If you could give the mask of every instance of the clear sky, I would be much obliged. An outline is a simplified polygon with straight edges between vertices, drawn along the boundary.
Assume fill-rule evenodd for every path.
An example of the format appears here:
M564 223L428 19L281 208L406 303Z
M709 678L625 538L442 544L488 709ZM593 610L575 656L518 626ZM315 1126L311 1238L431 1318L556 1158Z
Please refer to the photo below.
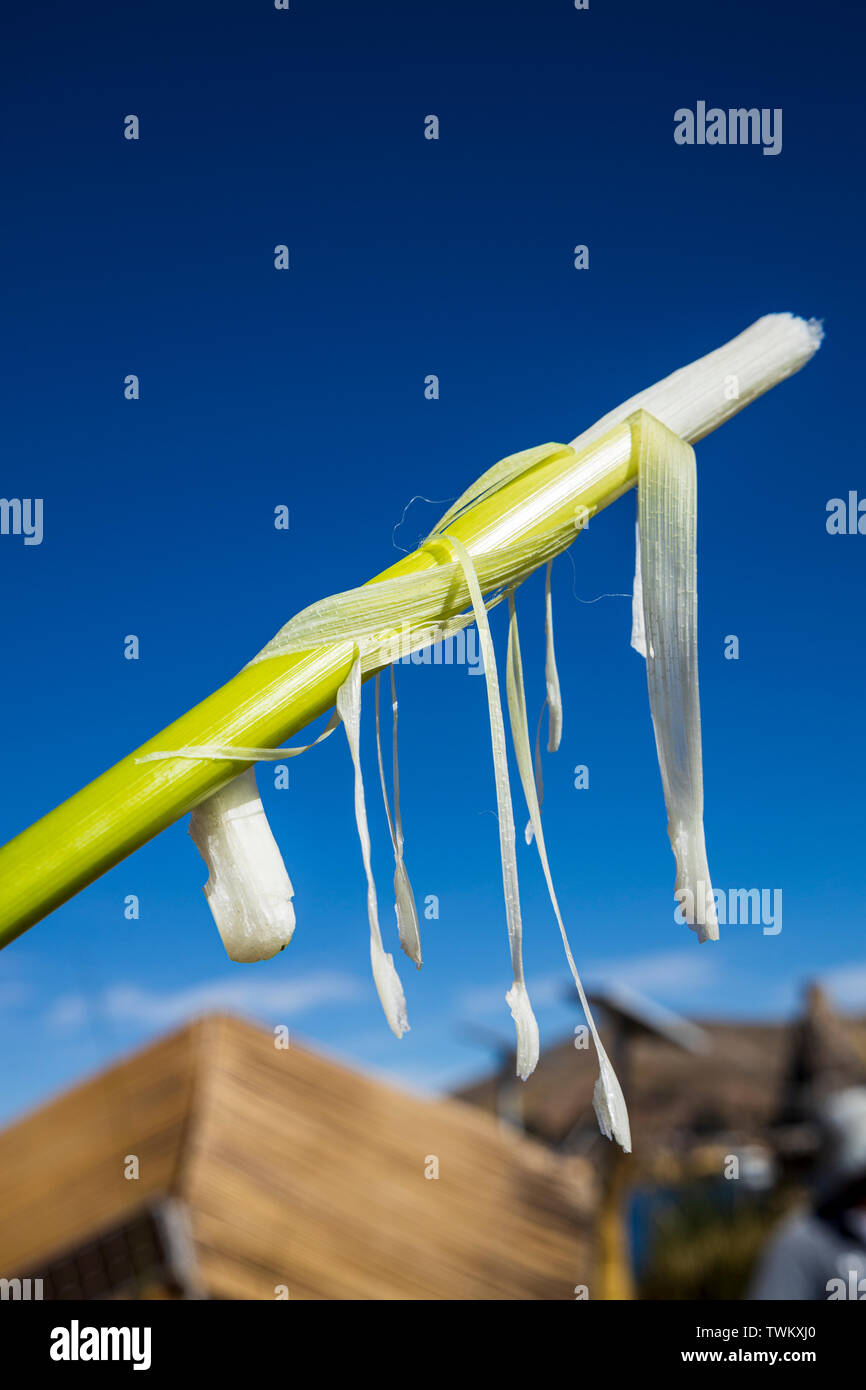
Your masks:
M866 487L862 453L862 11L852 3L594 0L581 12L567 0L293 1L287 13L262 0L22 7L5 21L3 497L44 498L43 544L0 535L2 766L0 841L9 838L226 680L295 612L320 596L362 582L414 544L466 484L504 453L573 435L628 395L778 309L825 319L826 341L808 368L698 446L700 642L708 851L716 887L782 890L782 932L737 924L706 946L673 920L673 869L641 660L629 649L630 601L632 579L634 497L610 507L554 568L554 592L565 719L562 751L545 762L545 820L550 856L578 961L589 981L613 977L688 1015L783 1016L808 976L824 975L841 1006L866 1008L863 852L864 536L827 535L826 501ZM268 965L229 963L200 890L206 873L181 821L0 955L1 1117L6 1117L205 1007L234 1007L411 1086L446 1087L483 1068L487 1057L460 1034L470 1019L510 1042L509 977L484 683L461 666L399 669L406 860L419 898L438 896L440 918L422 923L426 965L420 974L398 953L413 1030L399 1044L387 1030L369 974L365 887L353 818L351 762L341 734L292 764L288 791L261 769L261 791L295 886L298 926L290 948ZM534 850L520 846L528 977L545 1044L578 1021ZM783 150L676 145L673 112L697 104L783 109ZM365 702L364 750L382 919L393 948L390 848L376 784L371 701ZM543 696L542 584L536 576L519 598L529 703ZM290 246L290 270L274 269L274 245ZM123 399L126 374L140 376L140 400ZM140 637L140 660L123 659L127 633ZM589 270L574 270L574 245L589 246ZM124 919L125 895L139 895L140 920ZM290 530L273 529L276 505L290 507ZM140 116L140 139L123 139L126 115ZM440 400L424 399L424 378L439 375ZM440 117L439 141L423 138L427 115ZM575 765L589 766L589 789L573 788ZM729 634L739 636L739 660L723 656ZM501 652L504 610L492 619Z

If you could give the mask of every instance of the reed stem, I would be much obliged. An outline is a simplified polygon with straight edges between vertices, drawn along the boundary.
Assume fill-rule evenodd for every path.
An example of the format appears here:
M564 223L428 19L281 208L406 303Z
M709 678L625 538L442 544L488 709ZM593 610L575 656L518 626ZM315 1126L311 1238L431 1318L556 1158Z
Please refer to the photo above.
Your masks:
M352 643L272 657L252 664L156 736L0 848L0 949L250 766L229 761L174 759L141 763L136 759L149 752L210 744L276 748L330 708L353 662ZM493 548L533 539L570 518L594 515L636 484L637 470L628 426L616 424L640 406L692 441L716 427L750 400L802 366L818 346L820 331L789 315L774 315L760 321L730 343L630 400L574 442L579 454L560 455L536 466L469 508L448 526L473 559ZM369 582L411 574L430 566L454 561L450 548L443 542L415 551ZM740 395L725 400L721 373L740 373ZM440 615L444 622L464 605L454 602Z

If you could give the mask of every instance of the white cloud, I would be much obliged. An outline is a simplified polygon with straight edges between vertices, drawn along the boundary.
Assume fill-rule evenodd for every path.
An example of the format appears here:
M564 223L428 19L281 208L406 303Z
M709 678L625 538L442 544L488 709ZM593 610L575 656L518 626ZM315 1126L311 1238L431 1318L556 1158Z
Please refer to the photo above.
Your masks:
M720 979L720 960L712 952L712 947L700 946L695 942L693 948L681 950L590 962L580 972L587 986L604 983L616 984L665 999L682 996L682 992L717 984Z
M363 995L365 985L354 977L335 971L321 971L282 980L252 979L219 979L172 992L147 989L127 984L116 984L89 1000L80 995L68 995L57 1000L48 1013L47 1020L52 1027L70 1029L82 1026L88 1018L105 1019L120 1023L132 1023L153 1028L169 1028L206 1013L224 1011L286 1019L325 1005L354 1001Z
M866 1006L866 961L858 961L845 966L836 967L819 975L821 982L826 988L834 1004L843 1009L855 1010Z
M57 1000L50 1008L45 1019L50 1027L60 1030L72 1030L83 1026L89 1015L88 1000L82 995L66 995Z
M621 986L664 1001L675 1000L686 1006L690 994L721 983L720 960L695 942L695 949L589 961L579 965L581 979L587 989L599 989L607 985ZM566 1005L577 996L566 965L560 970L539 976L527 975L527 985L533 1006L537 1009ZM462 993L457 1006L471 1017L501 1011L504 1007L504 989L484 987Z

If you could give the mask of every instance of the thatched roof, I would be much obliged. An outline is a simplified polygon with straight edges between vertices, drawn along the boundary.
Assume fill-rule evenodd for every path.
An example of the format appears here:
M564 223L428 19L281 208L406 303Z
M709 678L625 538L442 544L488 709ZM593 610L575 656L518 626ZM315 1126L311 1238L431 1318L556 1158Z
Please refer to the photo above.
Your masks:
M218 1015L191 1025L69 1092L0 1134L0 1276L39 1275L70 1252L80 1252L106 1233L132 1230L140 1213L171 1198L188 1216L194 1277L205 1296L273 1299L280 1284L296 1299L570 1299L577 1283L588 1283L590 1176L583 1161L559 1159L529 1139L503 1131L493 1119L462 1103L415 1098L299 1047L279 1051L270 1032ZM438 1180L424 1177L432 1156L438 1160ZM137 1156L139 1178L128 1179L129 1156Z
M822 1015L820 1029L808 1019L801 1025L697 1020L708 1049L697 1055L673 1046L667 1039L642 1036L631 1043L626 1090L636 1159L651 1161L663 1152L680 1152L704 1141L724 1136L745 1141L761 1139L771 1142L781 1098L789 1092L792 1057L802 1056L801 1035L805 1027L810 1050L813 1082L820 1090L866 1082L866 1019L834 1017L832 1023ZM596 1127L592 1111L592 1088L598 1071L591 1053L575 1050L572 1038L543 1051L537 1070L522 1089L522 1113L527 1132L551 1145L585 1149L593 1145ZM500 1072L460 1090L459 1097L492 1113L498 1108L501 1081L508 1076Z
M816 1108L828 1094L846 1087L866 1083L866 1026L857 1029L836 1014L824 990L814 982L807 988L804 1013L791 1030L786 1066L774 1120L777 1126L798 1125L813 1118Z

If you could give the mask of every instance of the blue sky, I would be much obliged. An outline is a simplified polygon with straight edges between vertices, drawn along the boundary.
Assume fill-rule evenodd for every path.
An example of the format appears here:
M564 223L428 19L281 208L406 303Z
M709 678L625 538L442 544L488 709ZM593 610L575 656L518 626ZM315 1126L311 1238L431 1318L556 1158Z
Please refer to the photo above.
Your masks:
M736 925L705 947L673 920L673 871L641 662L630 649L627 598L633 573L633 498L606 510L555 567L554 591L565 718L563 749L545 767L545 821L550 857L578 961L588 979L616 978L687 1014L778 1016L791 1009L807 976L824 975L842 1006L866 1009L863 870L862 605L866 538L826 534L826 500L866 488L861 447L862 182L858 177L861 12L847 3L593 3L581 13L564 0L444 0L432 7L295 0L291 4L44 5L6 20L4 89L7 104L4 383L2 496L45 498L44 543L0 535L4 842L231 676L295 612L316 598L363 581L397 557L393 529L413 495L451 499L498 456L551 439L568 439L626 396L731 337L763 313L784 309L824 319L828 337L810 367L699 445L700 643L708 845L715 886L782 889L783 931ZM295 886L298 927L290 948L272 963L244 968L227 961L200 888L206 874L182 821L28 933L0 956L1 1117L7 1117L204 1007L234 1007L409 1086L447 1087L486 1064L459 1031L471 1019L509 1040L508 969L484 683L461 666L398 670L406 856L418 897L439 896L440 919L423 923L424 971L400 960L413 1030L399 1044L387 1031L369 975L365 888L352 812L350 756L340 734L292 764L289 790L259 782ZM528 979L546 1042L577 1021L534 850L520 849ZM696 103L783 108L783 153L675 145L673 112ZM391 940L389 843L375 783L371 701L365 704L365 755L381 910ZM542 586L537 576L520 595L529 704L543 698ZM445 508L416 501L395 538L410 548ZM290 245L291 270L273 269L275 244ZM141 660L123 660L125 634L140 636ZM140 376L141 400L123 400L126 374ZM590 270L572 268L575 244L590 246ZM122 138L126 114L140 115L141 139ZM275 505L291 508L289 532L272 528ZM440 116L440 140L422 138L427 114ZM440 376L440 400L424 400L426 374ZM589 765L590 788L573 789L574 765ZM740 660L724 660L724 637L739 635ZM140 921L123 918L128 893L141 898Z

